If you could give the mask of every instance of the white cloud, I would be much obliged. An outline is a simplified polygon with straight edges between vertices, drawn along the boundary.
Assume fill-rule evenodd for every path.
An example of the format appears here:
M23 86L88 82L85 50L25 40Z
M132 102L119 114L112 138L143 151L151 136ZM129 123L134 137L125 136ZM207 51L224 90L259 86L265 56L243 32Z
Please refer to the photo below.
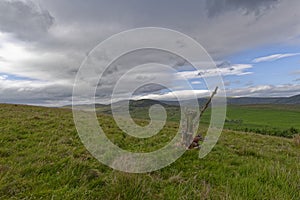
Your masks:
M198 98L202 98L210 95L210 91L208 90L178 90L171 92L171 91L161 94L150 94L139 96L134 97L134 99L138 100L139 99L145 99L164 100L177 100L177 97L181 98L183 100L188 100L194 98L195 95Z
M29 52L24 45L16 43L16 40L13 40L11 36L8 34L0 32L0 52L1 58L0 62L8 64L8 63L17 62L21 62L27 60L34 59L38 56Z
M226 95L229 97L285 97L289 96L298 95L300 90L300 85L298 84L287 84L283 85L263 85L248 87L246 88L230 89L226 91ZM210 91L208 90L180 90L178 91L168 92L161 94L151 94L140 96L136 96L132 99L143 99L166 100L177 100L177 97L179 97L183 99L183 100L187 100L193 98L196 94L197 98L201 98L206 97L210 95Z
M284 58L296 56L299 56L300 54L300 53L287 53L285 54L275 54L267 56L255 58L252 62L255 63L265 62L274 61Z
M285 97L289 96L298 95L300 90L300 85L298 84L283 84L281 85L263 85L253 86L245 88L231 89L227 90L227 96L238 97L248 97L246 96L253 97Z
M236 64L234 65L233 65L226 67L211 69L206 69L195 71L190 71L178 72L177 75L179 77L188 78L186 79L200 78L211 77L220 75L224 76L235 75L239 76L251 74L253 73L248 71L247 70L252 68L253 66L249 64Z
M48 81L60 81L63 79L69 79L71 82L74 77L74 72L79 68L80 62L83 56L74 55L67 52L43 51L30 46L26 43L21 41L14 38L9 34L0 32L0 73L7 74L11 74L17 76Z
M296 95L298 95L300 90L300 85L298 84L287 84L283 85L263 85L248 87L246 88L230 89L226 91L226 95L229 97L286 97ZM134 99L143 99L166 100L174 100L178 99L175 97L180 97L185 100L187 100L193 98L193 94L197 96L197 98L201 98L206 97L210 95L210 91L208 90L182 90L178 91L168 92L161 94L149 94L147 95L134 97Z
M7 79L8 76L6 75L0 75L0 81L3 80Z
M191 84L196 84L194 85L201 84L203 83L200 81L192 81Z

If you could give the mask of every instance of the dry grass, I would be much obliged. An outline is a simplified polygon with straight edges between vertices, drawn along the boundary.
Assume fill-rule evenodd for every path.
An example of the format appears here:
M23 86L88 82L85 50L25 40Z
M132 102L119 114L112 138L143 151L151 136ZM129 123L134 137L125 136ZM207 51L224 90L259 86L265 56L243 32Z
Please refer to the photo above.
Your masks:
M293 139L296 146L300 146L300 134L296 134L298 135L295 135Z

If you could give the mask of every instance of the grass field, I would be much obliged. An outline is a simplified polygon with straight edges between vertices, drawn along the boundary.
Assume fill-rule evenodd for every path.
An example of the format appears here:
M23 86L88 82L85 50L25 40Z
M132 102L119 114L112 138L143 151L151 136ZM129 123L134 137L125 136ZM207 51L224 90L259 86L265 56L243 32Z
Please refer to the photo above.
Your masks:
M0 105L0 199L296 199L300 199L300 147L294 144L293 139L232 131L224 131L218 143L210 154L203 159L198 159L198 150L188 151L179 159L168 167L154 172L143 174L129 174L113 170L100 163L89 154L78 138L72 117L72 113L70 109L48 108L14 105ZM234 108L230 106L228 116L229 120L243 120L242 124L246 126L267 126L285 129L292 126L299 129L299 112L292 109L245 107ZM179 125L174 121L170 120L163 131L159 135L152 138L141 140L130 137L123 133L118 129L109 115L99 114L99 121L109 138L121 147L133 151L151 151L162 146L171 139ZM146 120L139 119L135 120L141 124L147 124ZM203 121L204 125L209 117L209 111ZM260 112L259 116L255 117L255 113ZM270 119L265 119L264 116L270 116ZM274 113L268 114L270 110ZM278 116L284 120L277 119Z
M234 106L230 105L227 109L227 119L225 124L225 128L235 130L249 132L254 132L262 134L279 136L288 137L294 137L292 136L300 131L300 105L256 105ZM204 122L209 123L209 111L204 119Z
M235 105L229 105L227 108L227 115L224 128L237 131L260 133L259 134L278 136L292 138L296 134L300 132L300 105L243 105L239 106ZM130 111L133 117L139 119L149 119L148 108L143 107L133 106ZM167 106L166 110L168 114L168 121L176 122L178 123L180 119L180 114L179 107L173 106ZM202 127L208 126L210 119L211 112L209 108L204 114L201 120ZM99 113L110 113L109 108L110 107L98 108Z

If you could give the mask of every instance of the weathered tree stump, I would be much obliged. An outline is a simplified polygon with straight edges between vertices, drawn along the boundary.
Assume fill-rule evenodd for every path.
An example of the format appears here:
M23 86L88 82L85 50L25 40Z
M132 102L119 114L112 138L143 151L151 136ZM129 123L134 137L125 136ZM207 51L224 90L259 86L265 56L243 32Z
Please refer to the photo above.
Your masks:
M197 130L195 130L197 126L199 123L199 121L211 102L213 97L216 95L218 88L217 86L214 91L208 100L201 109L199 115L199 112L192 110L188 110L192 108L186 108L185 111L185 120L182 133L182 143L186 148L190 149L195 147L199 147L199 141L202 141L203 139L200 133L198 133L196 137L194 137L196 134Z

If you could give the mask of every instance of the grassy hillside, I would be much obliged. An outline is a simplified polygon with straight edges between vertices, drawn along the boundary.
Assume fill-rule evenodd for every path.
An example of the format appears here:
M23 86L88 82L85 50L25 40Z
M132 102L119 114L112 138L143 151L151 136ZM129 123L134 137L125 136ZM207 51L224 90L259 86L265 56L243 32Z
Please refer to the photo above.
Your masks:
M225 128L227 129L239 131L259 133L259 134L279 136L292 138L294 134L299 133L300 131L300 105L287 105L269 104L267 105L228 105L227 110L227 117L225 123ZM131 103L130 112L134 118L143 119L149 119L148 111L150 106L161 102L154 101L142 100L140 101L132 101ZM178 106L168 105L161 103L166 108L168 116L168 121L179 122L180 116L180 110ZM209 125L210 119L210 110L208 109L201 120L201 125L205 127ZM99 113L111 114L110 106L100 106L96 108Z
M65 109L33 107L29 106L0 105L0 199L64 199L201 199L300 199L300 147L295 145L291 139L228 131L224 131L218 143L210 154L204 159L199 159L197 150L186 152L183 156L170 166L155 172L144 174L131 174L115 171L101 164L89 154L79 140L73 123L71 110ZM109 115L99 114L99 122L107 132L108 137L123 148L135 151L150 151L162 146L172 137L178 125L174 122L168 122L165 128L158 136L145 140L140 140L129 137L118 129ZM142 125L148 122L143 120L136 120ZM243 115L231 115L234 119Z

